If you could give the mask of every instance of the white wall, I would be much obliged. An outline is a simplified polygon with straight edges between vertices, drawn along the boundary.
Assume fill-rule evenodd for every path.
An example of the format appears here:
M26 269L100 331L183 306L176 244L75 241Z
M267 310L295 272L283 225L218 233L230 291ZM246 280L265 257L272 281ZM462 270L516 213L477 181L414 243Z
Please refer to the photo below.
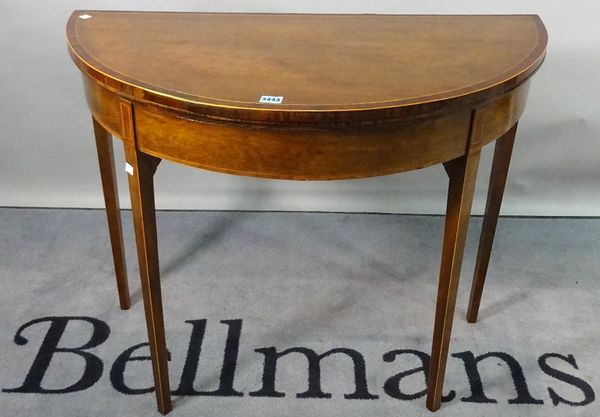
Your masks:
M600 32L598 3L590 1L567 2L563 0L507 0L500 2L465 0L455 2L414 0L396 1L383 0L305 1L275 0L239 1L51 1L3 0L0 15L0 206L102 207L102 199L90 119L84 100L79 73L67 54L64 37L64 26L72 9L177 10L212 11L358 13L535 13L540 15L547 26L550 41L546 62L534 79L526 112L521 121L503 208L503 214L542 215L600 215ZM310 183L252 179L200 171L166 162L160 166L156 179L157 206L161 208L368 211L413 213L441 213L444 209L447 181L440 167L374 179ZM481 163L474 212L482 213L492 149L486 149ZM129 207L121 144L115 141L123 207Z

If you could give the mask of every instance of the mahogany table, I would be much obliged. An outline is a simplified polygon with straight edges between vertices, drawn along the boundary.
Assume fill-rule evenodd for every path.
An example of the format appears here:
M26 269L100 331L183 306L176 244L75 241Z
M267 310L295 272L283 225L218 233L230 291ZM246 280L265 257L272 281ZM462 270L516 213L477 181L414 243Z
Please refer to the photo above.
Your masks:
M258 177L303 180L334 180L386 175L441 164L450 177L426 404L430 410L439 409L463 253L481 147L495 140L491 178L467 316L468 322L476 321L518 121L524 109L531 77L543 62L548 36L538 15L347 15L237 14L74 11L67 24L69 54L82 72L87 101L92 115L121 308L130 308L111 136L119 137L124 145L158 410L164 415L172 409L170 392L158 262L153 176L161 159L209 170Z

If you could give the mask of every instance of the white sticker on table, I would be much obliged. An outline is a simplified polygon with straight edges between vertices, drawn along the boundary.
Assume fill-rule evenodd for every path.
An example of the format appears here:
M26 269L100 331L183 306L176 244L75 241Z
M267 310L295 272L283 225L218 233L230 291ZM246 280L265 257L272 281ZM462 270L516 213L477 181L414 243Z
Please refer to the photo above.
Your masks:
M261 96L260 100L258 101L261 103L280 104L283 102L283 96Z
M126 162L125 166L125 170L129 175L133 175L134 174L134 170L133 166Z

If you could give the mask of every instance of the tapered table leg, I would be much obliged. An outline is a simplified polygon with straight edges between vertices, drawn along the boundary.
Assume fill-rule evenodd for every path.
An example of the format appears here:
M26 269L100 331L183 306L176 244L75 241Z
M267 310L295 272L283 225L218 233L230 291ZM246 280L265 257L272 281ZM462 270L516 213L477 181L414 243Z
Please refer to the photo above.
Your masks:
M172 409L168 371L168 354L165 338L158 256L154 193L153 175L160 160L156 158L138 151L135 145L135 130L133 123L132 106L128 104L121 104L121 112L126 132L124 139L125 155L127 163L132 167L129 173L129 184L139 264L141 283L155 386L155 390L158 410L163 415L168 413Z
M433 411L437 410L440 406L447 358L457 291L474 189L480 153L479 149L468 152L466 155L445 164L446 169L449 176L449 186L441 264L439 282L430 367L428 377L427 407Z
M117 285L120 304L121 309L129 309L130 305L130 300L124 249L118 192L115 171L112 138L110 134L94 119L92 118L102 184L112 251Z
M517 128L517 123L512 128L496 141L495 146L487 198L474 274L467 314L467 321L471 323L476 322L478 314L482 293L488 268L496 227L501 205Z

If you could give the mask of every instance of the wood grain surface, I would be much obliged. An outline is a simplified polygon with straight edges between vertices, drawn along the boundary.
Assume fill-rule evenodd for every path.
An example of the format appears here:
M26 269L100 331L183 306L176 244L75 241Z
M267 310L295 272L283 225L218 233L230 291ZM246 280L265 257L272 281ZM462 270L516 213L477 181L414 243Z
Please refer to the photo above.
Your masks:
M539 17L532 15L433 16L387 15L214 14L204 13L75 11L68 22L67 37L70 53L77 64L85 73L125 95L218 118L264 122L301 122L387 119L475 102L515 87L535 71L544 57L547 35ZM258 103L262 95L283 96L282 104ZM80 19L85 14L92 18Z

